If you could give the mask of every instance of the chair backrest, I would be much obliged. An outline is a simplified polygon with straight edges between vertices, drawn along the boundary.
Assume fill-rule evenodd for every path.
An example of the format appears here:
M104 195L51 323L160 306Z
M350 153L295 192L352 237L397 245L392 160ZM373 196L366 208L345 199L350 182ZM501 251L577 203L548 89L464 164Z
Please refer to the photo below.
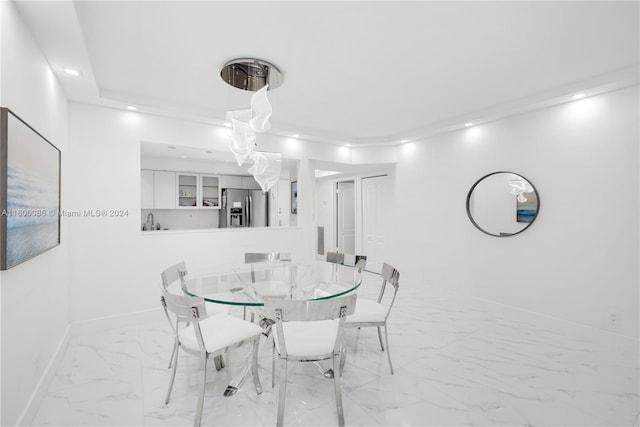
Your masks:
M337 252L327 252L326 255L326 262L329 262L339 264L344 264L344 254Z
M184 278L187 274L187 270L186 266L184 262L181 262L166 269L161 273L162 282L163 288L167 289L169 285L179 280L180 280L182 286L184 283Z
M271 253L244 253L245 264L264 262L272 262L287 261L291 261L291 253L283 253L273 252Z
M203 298L184 295L171 294L163 290L163 294L161 298L161 303L167 310L180 318L180 320L184 320L191 321L206 317L207 313L206 306Z
M377 301L380 303L384 295L387 282L394 287L394 291L391 303L389 305L387 315L388 316L394 303L399 286L399 271L393 267L386 263L384 263L380 274L383 280L380 293Z
M366 265L367 257L363 255L344 254L344 259L343 264L347 266L352 266L357 268L361 273L365 269Z
M206 353L206 348L199 323L200 319L207 317L207 311L204 298L200 297L193 297L185 295L170 294L163 286L162 291L161 301L165 314L175 336L178 340L179 333L178 329L180 323L187 322L193 324L193 328L201 353ZM173 315L174 319L170 316Z
M283 322L294 321L317 321L335 319L339 318L343 315L351 315L355 310L355 302L357 297L355 293L343 297L318 300L287 300L265 297L265 303L264 307L267 318L277 319Z

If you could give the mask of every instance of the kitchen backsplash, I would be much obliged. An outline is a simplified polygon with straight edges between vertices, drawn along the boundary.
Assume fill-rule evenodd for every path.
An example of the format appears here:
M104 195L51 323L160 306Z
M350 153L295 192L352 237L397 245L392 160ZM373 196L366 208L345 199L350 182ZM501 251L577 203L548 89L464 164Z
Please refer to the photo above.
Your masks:
M141 216L140 229L147 221L149 213L153 213L153 220L155 225L160 224L161 229L177 230L196 229L219 228L219 210L195 209L142 209Z

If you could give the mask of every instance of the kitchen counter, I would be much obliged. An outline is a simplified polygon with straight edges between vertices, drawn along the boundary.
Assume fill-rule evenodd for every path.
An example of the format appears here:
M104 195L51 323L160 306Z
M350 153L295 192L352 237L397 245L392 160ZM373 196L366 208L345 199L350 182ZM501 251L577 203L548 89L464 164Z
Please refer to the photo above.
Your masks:
M253 231L272 231L277 230L300 229L300 226L287 226L285 227L249 227L227 228L218 228L196 229L172 230L163 230L141 231L140 232L142 236L160 236L180 234L207 233L218 233L239 232L241 233Z

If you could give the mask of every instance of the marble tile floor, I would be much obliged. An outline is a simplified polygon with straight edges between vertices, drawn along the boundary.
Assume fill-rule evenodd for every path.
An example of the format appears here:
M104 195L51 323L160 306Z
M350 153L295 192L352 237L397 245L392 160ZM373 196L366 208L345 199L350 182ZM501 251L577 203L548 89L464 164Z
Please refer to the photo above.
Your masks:
M407 286L401 289L389 322L390 342L395 375L390 375L386 354L380 350L375 329L348 330L349 353L343 379L343 394L346 425L356 426L639 426L639 366L638 341L595 329L543 317L467 297L448 295L423 295ZM176 381L170 403L163 404L170 372L167 368L172 342L168 324L159 310L157 319L127 327L73 337L32 425L44 426L192 426L199 377L198 362L187 354L180 357ZM260 374L264 392L258 397L249 378L234 397L222 397L224 388L242 361L242 349L227 355L225 368L217 373L212 363L209 367L202 426L275 426L278 388L271 388L271 354L269 346L260 355ZM310 364L290 364L286 406L285 426L331 426L337 424L332 381L322 378Z

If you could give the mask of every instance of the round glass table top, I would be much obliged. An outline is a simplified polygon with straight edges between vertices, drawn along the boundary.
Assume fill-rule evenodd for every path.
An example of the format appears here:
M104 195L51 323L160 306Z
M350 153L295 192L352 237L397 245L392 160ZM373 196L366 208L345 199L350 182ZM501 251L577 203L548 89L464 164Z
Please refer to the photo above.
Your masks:
M361 275L357 268L321 261L302 262L288 261L247 264L224 271L192 276L186 275L182 291L191 296L202 297L208 302L231 305L248 306L263 306L265 297L303 300L326 299L342 296L357 289L361 283ZM181 284L178 282L171 285L170 292L179 292Z

